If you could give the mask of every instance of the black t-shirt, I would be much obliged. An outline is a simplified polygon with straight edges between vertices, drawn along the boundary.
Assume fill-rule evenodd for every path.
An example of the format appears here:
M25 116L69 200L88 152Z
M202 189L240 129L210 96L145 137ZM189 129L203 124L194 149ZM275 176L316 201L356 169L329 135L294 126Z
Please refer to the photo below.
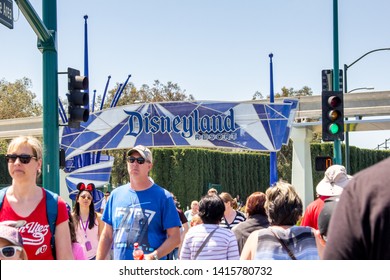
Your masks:
M357 173L340 196L340 200L332 215L327 236L328 238L324 254L324 259L346 259L377 260L381 259L390 260L390 171L390 158Z

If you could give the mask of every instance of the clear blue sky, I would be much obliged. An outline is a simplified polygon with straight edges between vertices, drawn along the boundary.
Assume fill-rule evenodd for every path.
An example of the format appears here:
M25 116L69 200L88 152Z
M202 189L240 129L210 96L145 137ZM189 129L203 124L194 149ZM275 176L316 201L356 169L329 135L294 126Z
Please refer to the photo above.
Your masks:
M138 87L144 84L152 85L157 78L164 84L171 80L199 100L234 101L248 100L258 90L266 97L270 91L269 53L273 52L274 82L275 93L284 87L300 89L304 86L310 87L316 96L321 90L321 69L333 69L333 0L274 0L270 1L252 0L203 0L191 1L179 0L119 1L65 0L57 2L58 34L58 59L59 71L66 71L67 67L77 68L83 71L84 47L84 15L88 14L89 58L90 90L97 90L97 94L103 94L108 75L112 76L109 89L125 81L128 75L132 75L131 81ZM345 0L339 1L339 65L350 64L365 53L373 49L390 47L390 1L380 0ZM42 54L38 51L36 36L14 2L14 16L16 20L13 31L0 24L0 77L12 82L23 77L29 77L33 83L33 91L42 99ZM369 55L348 70L348 88L373 87L377 90L390 90L390 50ZM390 131L373 132L373 137L363 137L351 132L350 144L371 149L390 137ZM66 75L59 75L59 96L65 98L66 92ZM30 0L37 13L41 15L41 1Z

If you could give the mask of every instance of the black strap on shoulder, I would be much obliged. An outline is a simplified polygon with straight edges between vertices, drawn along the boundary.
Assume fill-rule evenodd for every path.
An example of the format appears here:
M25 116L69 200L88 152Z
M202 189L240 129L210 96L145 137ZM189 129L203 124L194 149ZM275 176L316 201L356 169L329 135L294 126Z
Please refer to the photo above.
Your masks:
M196 253L194 257L194 260L196 260L198 256L205 246L208 241L211 237L216 231L219 227L218 224L217 227L212 231L211 231L203 242L200 247Z
M272 228L270 228L270 229L272 233L275 237L280 243L282 246L287 252L289 256L292 260L296 260L296 258L292 251L288 248L284 241L279 237L277 233L272 230Z

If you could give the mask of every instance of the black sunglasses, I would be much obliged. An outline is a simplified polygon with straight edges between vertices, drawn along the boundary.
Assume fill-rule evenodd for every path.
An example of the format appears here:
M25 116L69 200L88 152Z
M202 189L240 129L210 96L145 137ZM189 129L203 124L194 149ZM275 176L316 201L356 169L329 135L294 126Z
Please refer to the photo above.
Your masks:
M145 163L145 159L141 157L136 158L136 157L129 156L128 158L127 156L127 161L131 163L134 163L136 160L138 164L143 164Z
M0 248L0 254L5 258L13 258L17 251L22 251L22 248L19 246L8 246Z
M26 154L16 155L18 154L7 154L5 157L7 162L10 163L15 163L18 157L22 164L26 164L30 163L30 162L32 158L37 159L35 156L33 156Z

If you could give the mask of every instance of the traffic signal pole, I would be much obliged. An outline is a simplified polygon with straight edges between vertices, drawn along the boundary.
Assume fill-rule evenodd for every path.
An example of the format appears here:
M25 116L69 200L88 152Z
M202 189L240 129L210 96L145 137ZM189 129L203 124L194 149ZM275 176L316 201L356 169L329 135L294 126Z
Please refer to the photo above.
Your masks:
M338 0L333 0L333 50L334 54L333 61L334 66L333 73L339 73L339 49L338 44L339 46L338 35ZM341 142L341 141L337 139L335 140L334 141L333 150L334 158L333 163L336 164L342 164ZM338 91L339 89L339 79L334 77L333 82L333 91Z
M43 58L43 150L43 164L42 168L43 182L43 186L59 195L59 134L58 111L58 58L56 41L57 29L57 0L42 0L42 9L43 23L28 0L14 0L30 25L38 37L38 49L42 52Z

